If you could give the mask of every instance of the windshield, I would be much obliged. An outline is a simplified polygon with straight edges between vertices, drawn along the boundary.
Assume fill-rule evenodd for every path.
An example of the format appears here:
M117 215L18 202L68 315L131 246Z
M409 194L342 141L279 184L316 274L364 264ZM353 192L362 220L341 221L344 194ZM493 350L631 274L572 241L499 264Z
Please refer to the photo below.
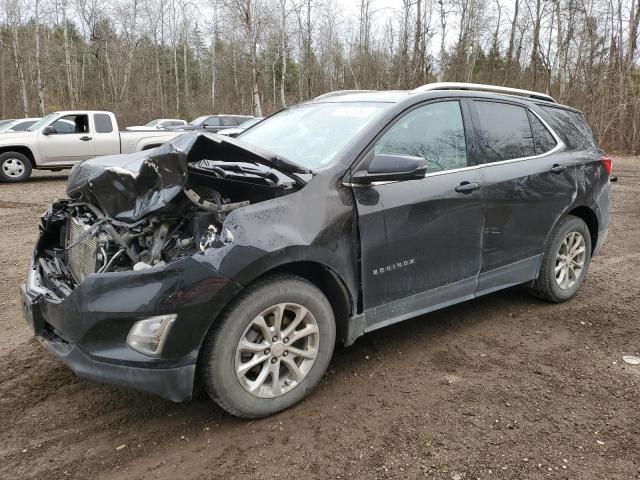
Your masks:
M209 116L207 115L203 116L201 116L196 118L190 122L188 123L191 125L199 125L203 123Z
M256 117L258 118L250 119L240 124L238 127L239 128L245 129L250 127L263 120L263 117Z
M4 132L6 131L15 125L17 123L14 121L7 121L9 122L4 122L0 123L0 132Z
M29 131L35 131L46 124L51 120L57 116L58 115L57 111L42 118L26 130Z
M143 126L150 127L152 127L156 125L161 121L159 120L153 120Z
M335 156L352 138L385 109L388 105L383 103L346 102L342 103L331 103L309 104L293 107L282 111L264 120L254 127L237 136L239 140L268 150L308 169L314 169L330 164Z

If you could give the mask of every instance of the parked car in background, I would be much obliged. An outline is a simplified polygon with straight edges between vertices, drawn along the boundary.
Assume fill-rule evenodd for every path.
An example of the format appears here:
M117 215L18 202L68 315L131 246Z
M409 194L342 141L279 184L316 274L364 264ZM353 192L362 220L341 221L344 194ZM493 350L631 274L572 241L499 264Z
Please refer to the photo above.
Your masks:
M192 130L202 130L215 133L223 129L235 127L253 118L252 116L240 115L203 115L193 120L184 126L172 127L172 129L177 129L189 131Z
M155 119L146 124L142 126L130 126L125 128L126 131L140 131L157 130L161 130L187 125L187 123L185 120L177 119Z
M256 117L242 123L236 127L223 129L216 132L221 135L232 137L236 137L247 129L255 125L264 119L264 117Z
M25 181L29 177L33 169L58 170L71 167L76 163L96 156L100 156L134 152L154 148L182 134L182 132L174 131L119 132L115 116L112 112L79 110L55 112L41 119L22 132L10 132L0 136L0 181L9 182Z
M43 216L22 298L27 323L52 353L82 377L155 393L178 402L190 399L199 383L224 410L242 417L265 417L301 401L323 377L336 343L351 345L361 334L521 283L550 303L573 299L586 276L592 257L604 243L608 233L612 162L600 149L582 113L540 93L488 85L437 83L406 91L350 93L335 92L275 113L234 139L206 133L188 133L145 155L116 156L89 160L77 166L69 178L66 198L55 202ZM407 369L417 363L407 357Z
M4 124L0 126L0 133L24 131L40 119L38 118L25 118L21 119L17 119Z

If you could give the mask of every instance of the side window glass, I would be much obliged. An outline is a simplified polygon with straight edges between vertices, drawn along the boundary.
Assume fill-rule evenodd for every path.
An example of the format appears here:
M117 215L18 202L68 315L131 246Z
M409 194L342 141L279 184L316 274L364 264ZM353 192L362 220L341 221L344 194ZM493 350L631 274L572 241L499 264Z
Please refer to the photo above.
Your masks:
M458 101L445 101L429 104L412 110L393 125L374 146L374 153L379 154L389 154L425 157L428 163L427 173L467 167L467 152L461 108Z
M525 108L520 106L510 104L494 102L476 101L474 103L477 116L477 121L473 123L478 146L478 155L480 163L489 163L531 156L535 155L535 148L531 129Z
M52 125L58 134L76 134L89 133L89 128L88 115L67 115L56 120Z
M593 134L582 113L557 107L550 107L546 105L540 107L545 113L544 118L571 150L587 150L593 148L597 148L597 144L594 138Z
M220 121L218 117L209 117L204 123L205 126L211 126L215 127L220 125Z
M105 114L94 114L94 119L96 131L98 133L109 133L113 132L113 127L111 119L109 115Z
M540 120L537 116L530 112L527 112L528 114L534 141L535 149L535 154L543 154L553 149L558 144L551 133Z

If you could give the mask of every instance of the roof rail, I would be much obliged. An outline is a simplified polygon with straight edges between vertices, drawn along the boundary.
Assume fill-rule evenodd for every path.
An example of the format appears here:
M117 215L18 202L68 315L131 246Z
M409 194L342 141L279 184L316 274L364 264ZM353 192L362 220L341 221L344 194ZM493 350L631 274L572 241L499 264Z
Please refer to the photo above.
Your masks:
M526 90L507 87L483 84L450 82L438 82L434 83L426 84L412 90L412 93L418 93L437 90L472 90L492 92L513 95L526 96L534 99L547 101L557 103L554 98L549 95L542 93Z
M314 98L313 100L328 98L356 93L364 93L375 92L375 90L336 90L338 91L334 91L323 94Z

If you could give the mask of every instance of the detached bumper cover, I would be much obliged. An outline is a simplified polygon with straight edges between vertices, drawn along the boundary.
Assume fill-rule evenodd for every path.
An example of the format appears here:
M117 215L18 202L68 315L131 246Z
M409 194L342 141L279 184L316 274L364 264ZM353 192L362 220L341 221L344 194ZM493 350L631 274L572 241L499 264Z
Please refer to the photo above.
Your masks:
M30 267L27 283L21 286L22 305L25 318L37 339L80 377L155 394L177 402L190 399L192 395L197 357L202 342L214 319L227 302L240 290L239 286L194 257L188 257L163 267L136 272L127 272L90 275L66 299L57 298L44 284L37 267ZM177 313L177 319L168 335L162 354L159 358L148 357L127 347L126 337L132 325L139 319L167 313Z

